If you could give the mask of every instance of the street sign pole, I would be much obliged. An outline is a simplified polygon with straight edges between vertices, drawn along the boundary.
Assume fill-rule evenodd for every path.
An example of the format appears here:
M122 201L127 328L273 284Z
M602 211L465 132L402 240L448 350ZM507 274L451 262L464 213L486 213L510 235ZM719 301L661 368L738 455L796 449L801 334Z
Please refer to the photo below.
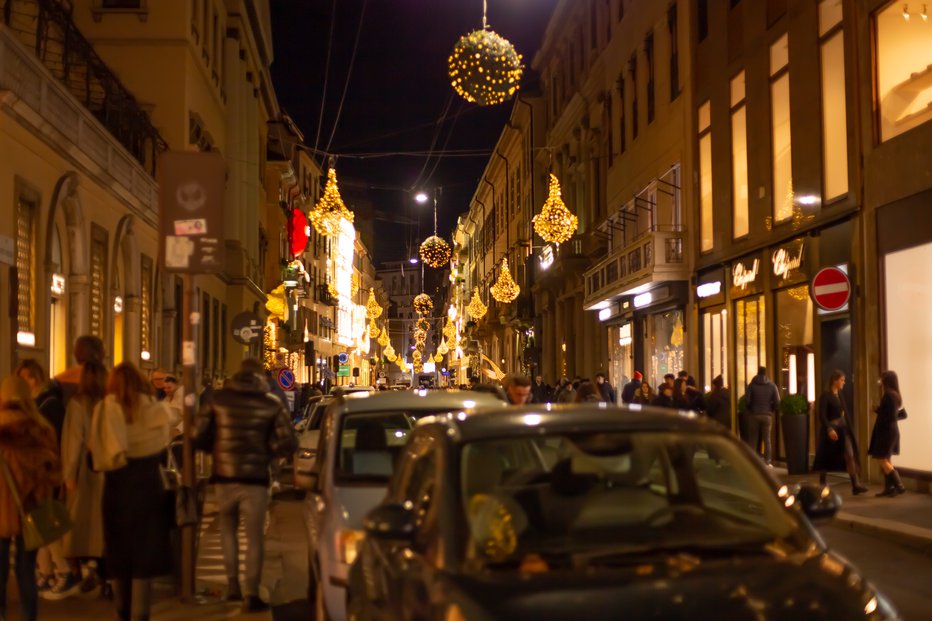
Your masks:
M194 423L196 396L196 365L197 361L195 333L195 327L200 319L195 315L196 301L196 292L193 274L184 274L183 279L184 292L182 309L183 317L183 387L184 393L182 478L184 486L196 494L193 447L191 439L194 428ZM181 582L182 600L191 601L195 594L196 546L196 524L186 524L181 527Z

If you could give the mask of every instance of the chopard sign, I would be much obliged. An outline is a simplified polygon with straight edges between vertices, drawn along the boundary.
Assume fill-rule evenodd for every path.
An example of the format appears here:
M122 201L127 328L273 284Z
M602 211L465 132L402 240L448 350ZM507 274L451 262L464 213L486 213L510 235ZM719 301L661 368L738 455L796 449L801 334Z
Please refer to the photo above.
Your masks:
M805 246L801 242L798 247L795 255L791 255L789 251L785 248L779 248L773 253L772 258L773 271L774 275L782 279L786 279L791 271L799 268L802 264Z
M749 270L744 263L738 263L733 267L732 278L733 286L745 290L747 286L755 281L758 275L760 260L755 258Z

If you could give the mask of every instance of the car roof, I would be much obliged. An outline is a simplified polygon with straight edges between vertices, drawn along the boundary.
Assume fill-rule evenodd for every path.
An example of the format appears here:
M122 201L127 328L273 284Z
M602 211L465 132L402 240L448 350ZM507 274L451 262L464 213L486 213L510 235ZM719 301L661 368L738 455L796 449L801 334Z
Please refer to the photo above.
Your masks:
M409 390L401 391L357 392L345 394L336 402L343 413L383 411L424 410L446 411L461 411L472 408L493 408L502 402L492 395L469 391L451 390Z
M684 432L725 432L724 428L716 423L704 420L694 413L634 404L618 406L604 403L568 404L534 404L516 407L502 405L498 400L498 407L478 407L461 414L429 417L418 421L418 426L441 424L452 429L453 433L448 435L459 441L466 442L502 437L533 436L552 434L611 430L615 431L640 430Z

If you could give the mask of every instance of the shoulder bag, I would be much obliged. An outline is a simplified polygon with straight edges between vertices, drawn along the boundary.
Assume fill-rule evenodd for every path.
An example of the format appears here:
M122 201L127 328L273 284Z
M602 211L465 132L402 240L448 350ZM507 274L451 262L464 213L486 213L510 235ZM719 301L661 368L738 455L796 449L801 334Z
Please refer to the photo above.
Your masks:
M22 536L26 550L35 550L61 538L73 527L69 512L63 504L51 496L28 513L24 510L18 490L7 463L1 456L0 461L9 488L20 515Z
M903 420L907 418L908 416L907 412L904 408L900 408L897 413L897 420Z

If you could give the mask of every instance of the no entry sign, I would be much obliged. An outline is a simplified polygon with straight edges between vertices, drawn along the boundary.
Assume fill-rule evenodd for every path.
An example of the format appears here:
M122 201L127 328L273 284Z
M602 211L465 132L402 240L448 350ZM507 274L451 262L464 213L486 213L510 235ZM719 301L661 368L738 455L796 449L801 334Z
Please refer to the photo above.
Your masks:
M851 290L850 282L845 272L836 267L827 267L819 271L813 278L811 282L811 297L818 307L826 311L836 311L842 309L849 302Z

